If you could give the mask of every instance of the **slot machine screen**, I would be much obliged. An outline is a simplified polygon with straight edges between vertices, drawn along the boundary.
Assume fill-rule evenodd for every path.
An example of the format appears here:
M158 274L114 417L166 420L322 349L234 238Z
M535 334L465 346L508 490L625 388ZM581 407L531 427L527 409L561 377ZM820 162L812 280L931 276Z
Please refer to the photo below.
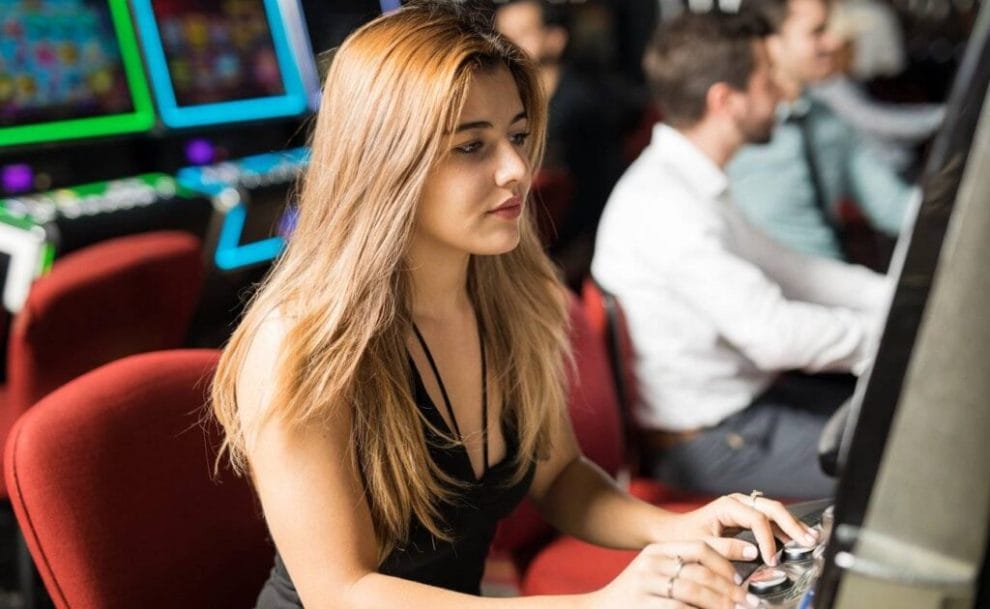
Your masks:
M968 169L990 85L990 7L984 6L975 25L949 100L946 117L929 154L921 184L923 196L910 226L906 226L898 244L891 269L898 282L873 368L859 383L844 434L840 456L841 473L835 505L835 522L856 527L863 526L888 439L889 431L898 409L906 373L911 362L919 331L935 280L943 247L957 201L964 194L959 188L965 171L984 172L982 166ZM833 538L827 550L826 566L819 584L816 605L830 608L838 587L840 569L834 565L837 552L850 550L853 541Z
M304 112L308 102L286 32L282 14L277 0L135 0L134 7L163 123L174 128L296 115Z
M288 202L292 192L293 182L255 188L247 194L247 211L243 228L240 235L239 245L261 242L274 237L286 237L290 231L289 225L292 214Z
M154 122L150 98L125 0L0 0L0 146L32 143L148 130Z

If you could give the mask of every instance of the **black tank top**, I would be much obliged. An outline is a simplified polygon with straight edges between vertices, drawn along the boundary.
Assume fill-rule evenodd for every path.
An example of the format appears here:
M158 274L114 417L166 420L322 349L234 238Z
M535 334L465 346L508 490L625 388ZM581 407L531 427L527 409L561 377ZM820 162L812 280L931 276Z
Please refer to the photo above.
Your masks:
M514 427L502 417L501 427L506 445L505 457L488 468L480 479L476 477L467 453L462 444L445 449L443 439L424 424L430 457L441 469L454 478L470 483L466 490L459 494L456 502L439 506L443 526L453 532L453 541L447 542L438 540L415 518L411 524L408 542L391 552L378 569L380 573L478 596L486 557L499 520L508 515L524 498L532 481L535 467L531 464L522 480L513 485L509 485L518 448L518 434ZM280 556L276 554L274 567L258 599L257 609L300 609L302 604ZM413 372L415 402L429 422L449 435L453 434L429 396L415 366L409 361Z

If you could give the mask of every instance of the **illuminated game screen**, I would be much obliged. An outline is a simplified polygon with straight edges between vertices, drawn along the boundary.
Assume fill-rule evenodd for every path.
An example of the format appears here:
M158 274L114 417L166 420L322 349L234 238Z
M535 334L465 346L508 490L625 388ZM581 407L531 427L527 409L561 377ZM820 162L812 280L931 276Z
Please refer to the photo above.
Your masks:
M150 101L136 48L133 30L127 19L126 7L121 0L0 0L0 145L104 134L145 129L152 125Z
M291 216L286 218L287 204L291 191L291 183L257 187L249 192L249 208L239 240L241 244L247 244L265 240L275 236L285 237L287 232L291 232L287 225L292 223Z
M190 106L226 101L283 95L285 90L269 24L263 4L254 0L153 0L152 4L167 62L177 105Z
M169 127L186 127L301 114L308 104L298 67L293 56L278 0L132 0L162 120Z

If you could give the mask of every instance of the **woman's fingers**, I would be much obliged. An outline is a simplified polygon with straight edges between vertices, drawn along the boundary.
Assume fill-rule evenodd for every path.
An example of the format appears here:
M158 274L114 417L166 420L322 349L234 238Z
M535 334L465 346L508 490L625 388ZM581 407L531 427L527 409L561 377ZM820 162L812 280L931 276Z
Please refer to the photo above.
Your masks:
M706 543L699 541L657 543L647 546L625 572L611 586L622 586L620 580L636 587L648 606L666 609L683 607L687 609L740 609L758 606L758 600L738 585L741 581L730 562Z
M678 556L686 563L699 563L727 581L734 583L735 575L735 570L729 561L718 553L704 541L685 541L683 542L668 542L657 546L657 551L668 557Z
M763 496L755 492L749 496L737 493L729 496L735 502L764 514L767 519L784 534L778 536L788 541L792 539L806 545L814 545L818 540L816 531L803 523L789 512L781 502Z
M728 521L737 526L742 526L752 531L764 561L768 565L776 565L776 544L772 528L769 520L765 514L750 505L750 497L737 495L733 495L723 503L723 507L730 512L723 517L723 522Z
M793 539L806 546L812 546L817 543L818 537L814 530L807 526L787 511L786 507L778 501L760 497L755 503L755 508L766 515L785 535L789 540Z
M750 543L739 539L723 537L713 537L707 541L712 548L721 555L731 561L750 561L759 558L759 551L757 547Z
M758 607L758 598L748 595L740 588L729 585L720 577L695 562L684 568L681 574L675 577L663 576L655 578L650 583L647 591L650 595L682 604L687 607L702 609L729 609ZM659 604L663 607L674 606L670 604Z
M775 564L773 556L776 552L776 544L774 538L782 539L785 543L793 539L802 545L813 546L818 542L817 532L790 514L780 502L757 495L733 494L718 502L729 512L721 517L723 523L727 526L746 526L752 530L764 559L767 564Z

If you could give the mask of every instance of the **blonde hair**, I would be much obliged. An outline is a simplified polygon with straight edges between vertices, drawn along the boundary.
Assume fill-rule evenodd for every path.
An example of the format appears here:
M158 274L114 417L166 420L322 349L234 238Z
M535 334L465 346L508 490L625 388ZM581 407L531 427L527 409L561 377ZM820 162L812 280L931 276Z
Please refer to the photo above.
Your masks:
M439 469L428 455L422 414L414 402L406 339L411 330L410 278L404 261L417 205L429 170L447 152L473 73L505 66L515 79L532 131L527 157L534 170L542 158L547 110L533 65L518 48L483 25L473 23L464 9L451 4L412 4L366 24L343 42L331 65L313 135L311 163L301 182L298 224L285 252L260 287L222 355L212 389L212 410L226 432L223 447L237 471L246 471L245 437L258 429L242 429L237 412L236 381L258 326L275 310L289 321L274 377L274 395L256 426L274 417L290 425L325 421L336 408L351 408L350 456L361 475L375 530L380 560L407 539L411 518L417 518L436 538L451 539L439 516L438 504L456 500L460 485ZM564 416L564 360L567 353L565 292L539 242L532 217L522 219L520 244L511 252L497 256L471 256L467 287L486 334L485 345L504 403L502 416L518 430L519 446L513 482L521 479L533 461L548 456L551 435Z

